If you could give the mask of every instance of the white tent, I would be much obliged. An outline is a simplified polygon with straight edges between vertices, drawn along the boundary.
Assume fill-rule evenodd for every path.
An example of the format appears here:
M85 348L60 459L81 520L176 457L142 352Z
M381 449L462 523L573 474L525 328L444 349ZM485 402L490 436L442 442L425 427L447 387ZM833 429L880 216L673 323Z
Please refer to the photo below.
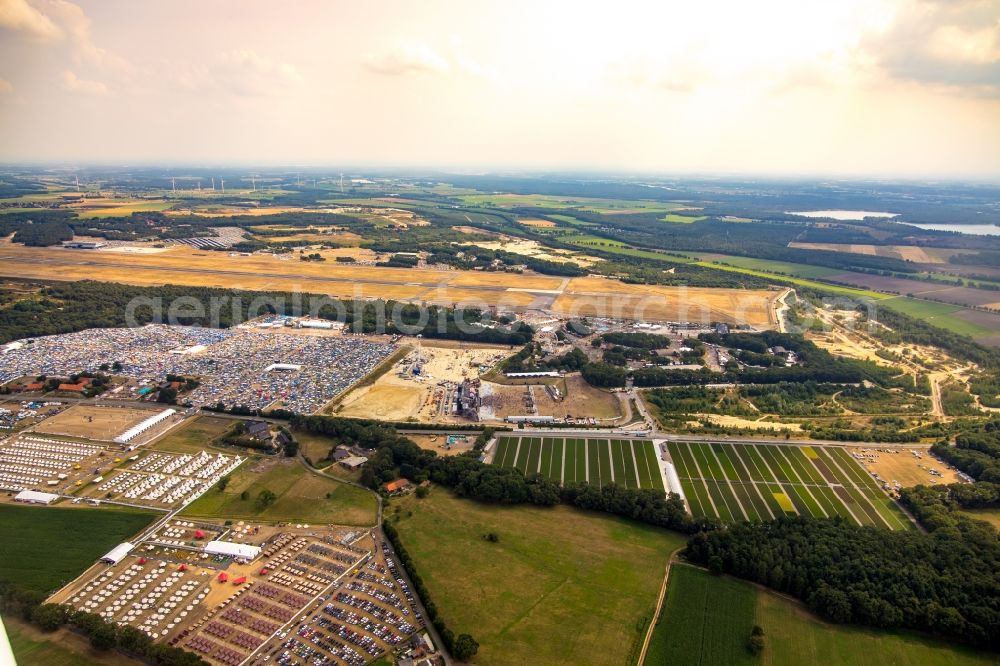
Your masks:
M23 490L14 497L15 501L28 503L41 504L49 504L58 499L60 495L29 490Z
M153 416L146 419L124 432L113 440L116 443L122 444L126 443L138 435L161 422L177 412L173 409L166 409Z
M134 543L124 542L117 546L100 559L101 561L115 565L119 564L135 547Z
M214 540L207 543L203 552L213 555L220 555L248 560L252 560L259 556L261 549L260 547L246 544L241 544L224 541Z

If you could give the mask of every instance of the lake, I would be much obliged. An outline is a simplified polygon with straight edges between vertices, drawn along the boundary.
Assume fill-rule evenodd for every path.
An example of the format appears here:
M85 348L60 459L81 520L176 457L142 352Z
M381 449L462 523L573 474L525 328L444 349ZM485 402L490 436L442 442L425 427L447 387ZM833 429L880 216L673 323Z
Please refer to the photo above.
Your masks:
M821 210L817 211L786 211L786 214L794 215L812 218L829 218L846 221L860 221L867 217L884 218L890 218L895 217L899 214L886 212L861 211L851 210Z

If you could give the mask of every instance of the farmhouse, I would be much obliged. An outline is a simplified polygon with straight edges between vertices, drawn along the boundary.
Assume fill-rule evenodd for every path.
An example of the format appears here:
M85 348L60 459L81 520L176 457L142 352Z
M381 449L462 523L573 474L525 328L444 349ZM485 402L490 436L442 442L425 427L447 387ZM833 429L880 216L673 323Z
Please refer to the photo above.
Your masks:
M347 469L352 470L358 469L368 461L368 458L363 456L350 456L339 461L341 465Z
M391 495L397 495L407 491L410 487L410 481L404 478L386 483L384 487L387 492Z

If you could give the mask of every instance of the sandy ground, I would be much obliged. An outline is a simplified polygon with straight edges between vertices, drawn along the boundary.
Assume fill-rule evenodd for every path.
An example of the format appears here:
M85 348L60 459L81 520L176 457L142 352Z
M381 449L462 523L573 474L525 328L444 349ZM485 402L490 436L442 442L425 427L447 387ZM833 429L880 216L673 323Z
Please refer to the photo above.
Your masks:
M41 432L106 441L111 440L139 422L158 413L156 409L150 410L119 407L106 407L86 405L76 405L42 422L35 430Z
M471 433L468 435L459 436L465 438L464 441L460 439L453 445L449 447L446 443L448 438L447 434L441 433L439 434L417 435L410 434L405 436L418 444L421 448L434 451L440 456L454 456L471 450L478 433Z
M559 390L561 398L557 400L553 399L543 384L511 385L484 382L488 387L484 394L489 393L491 397L484 400L491 409L495 420L501 420L508 416L528 414L526 395L530 390L538 415L553 416L557 418L574 417L572 418L589 417L606 420L615 420L622 416L619 402L616 396L606 391L590 386L577 373L560 379L552 384Z
M557 262L572 263L586 267L597 263L600 259L573 252L548 248L536 241L505 237L501 240L486 242L477 242L476 245L487 249L500 250ZM537 222L546 222L542 219Z
M901 448L883 447L853 447L848 450L853 455L857 454L863 456L861 460L863 466L869 471L878 473L882 479L890 482L897 481L905 487L919 485L947 484L960 482L957 472L929 455L929 448ZM928 470L934 470L941 472L942 476L931 475ZM919 452L920 458L916 457L912 452Z
M710 414L693 414L700 419L705 419L717 425L732 428L749 428L757 430L771 430L775 431L784 430L795 432L801 431L801 425L797 423L785 423L763 420L752 420L734 416Z
M389 420L401 420L414 419L419 422L427 422L456 420L449 414L443 414L443 403L453 387L465 379L478 377L480 367L491 367L511 353L507 348L478 346L463 348L432 347L422 344L419 349L415 349L376 380L374 384L357 388L344 397L334 410L336 415ZM421 368L419 376L412 374L416 364Z

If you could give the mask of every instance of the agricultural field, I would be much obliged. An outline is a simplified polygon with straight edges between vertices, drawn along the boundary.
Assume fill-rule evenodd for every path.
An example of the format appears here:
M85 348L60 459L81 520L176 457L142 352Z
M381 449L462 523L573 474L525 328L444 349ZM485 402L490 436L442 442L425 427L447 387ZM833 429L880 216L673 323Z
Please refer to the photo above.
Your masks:
M368 491L311 473L298 460L269 458L243 464L233 475L232 479L224 491L213 487L183 511L184 516L211 518L220 516L265 522L295 522L367 526L375 523L376 499ZM262 508L258 502L258 498L263 490L269 490L278 497L272 504Z
M694 516L716 517L726 523L747 520L768 520L786 514L799 514L826 517L840 516L859 525L871 525L896 530L914 529L913 524L897 505L884 493L879 484L843 447L729 443L667 442L667 448L681 481L689 508Z
M726 664L763 664L767 666L797 666L803 664L850 664L854 666L880 666L884 664L907 666L975 666L995 663L995 655L949 644L910 632L877 630L822 622L799 604L735 579L713 575L686 565L671 566L667 596L644 663L648 666L667 664L683 666ZM764 630L765 649L759 658L752 657L746 647L751 628L756 624Z
M657 201L613 199L582 197L562 197L543 195L499 193L501 194L484 194L466 195L459 197L464 203L471 205L504 208L527 206L561 209L578 209L582 211L611 214L653 212L667 212L682 208L684 204Z
M669 553L682 546L686 538L669 531L621 519L562 506L548 507L488 505L457 498L442 488L434 488L426 499L411 495L388 503L385 519L393 523L446 625L456 633L470 632L481 645L473 661L480 666L515 664L550 666L569 664L624 666L633 664L653 612ZM489 533L496 534L496 542L482 538Z
M159 514L134 510L98 509L79 507L41 507L10 505L0 505L0 581L14 582L25 588L41 592L49 592L67 583L93 564L95 560L151 523ZM87 538L70 538L70 535L87 535Z
M691 223L706 219L706 216L694 216L682 215L674 213L669 213L662 218L663 221L675 223Z
M725 664L734 666L756 664L757 660L746 649L745 643L755 623L756 590L752 586L734 579L712 576L698 569L676 564L671 566L666 597L646 655L644 663L650 665Z
M515 468L527 475L540 474L558 483L586 482L597 487L613 484L629 488L664 489L663 479L653 443L648 440L511 436L500 436L492 463L507 468Z
M843 244L831 243L790 242L789 247L795 248L859 254L899 259L925 264L947 264L949 259L956 254L963 254L975 252L971 250L898 245Z

